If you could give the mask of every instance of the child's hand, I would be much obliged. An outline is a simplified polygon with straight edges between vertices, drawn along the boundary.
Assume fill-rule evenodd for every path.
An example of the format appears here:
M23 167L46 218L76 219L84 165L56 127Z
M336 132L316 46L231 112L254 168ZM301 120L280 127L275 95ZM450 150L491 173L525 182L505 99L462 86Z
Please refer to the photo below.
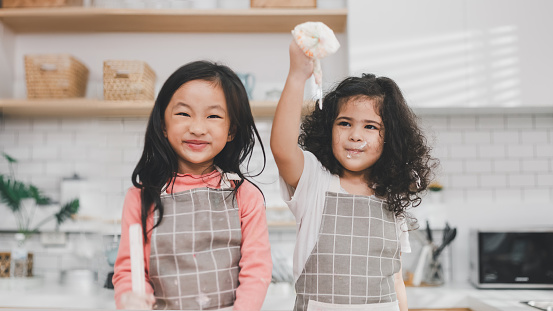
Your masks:
M141 295L130 291L122 294L120 300L120 306L122 309L133 310L152 310L155 302L155 298L153 294L149 294Z
M309 58L293 40L290 44L289 50L290 56L290 67L289 76L300 80L303 82L307 80L312 75L314 66L313 63L313 59Z

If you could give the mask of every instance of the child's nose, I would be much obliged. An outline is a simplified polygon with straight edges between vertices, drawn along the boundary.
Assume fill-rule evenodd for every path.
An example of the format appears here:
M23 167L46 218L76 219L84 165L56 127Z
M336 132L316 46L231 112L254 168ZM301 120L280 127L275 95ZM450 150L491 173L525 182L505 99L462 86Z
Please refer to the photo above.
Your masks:
M363 140L363 138L361 134L361 131L354 129L352 129L350 133L350 135L349 139L352 141L359 141Z
M201 135L206 133L206 129L205 122L202 120L193 120L191 125L190 128L190 132L193 134L197 135Z

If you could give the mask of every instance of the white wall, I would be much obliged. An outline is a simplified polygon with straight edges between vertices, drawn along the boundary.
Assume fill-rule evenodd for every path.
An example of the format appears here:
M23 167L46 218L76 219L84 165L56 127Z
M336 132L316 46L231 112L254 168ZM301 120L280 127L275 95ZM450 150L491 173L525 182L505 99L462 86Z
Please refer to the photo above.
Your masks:
M14 37L13 32L2 24L0 24L0 91L0 98L4 97L8 98L13 96L13 85L9 82L13 81L13 76L14 68L13 64L14 54Z
M124 196L128 188L132 186L131 175L142 151L147 118L82 118L78 119L66 118L53 119L37 118L9 118L0 120L0 153L5 152L18 160L15 169L16 177L20 180L34 184L55 200L60 200L62 179L78 174L84 181L85 187L81 199L80 216L91 217L97 222L73 224L69 222L63 226L66 230L91 226L102 229L103 225L120 218ZM270 120L258 119L257 126L265 146L267 160L266 169L262 175L253 179L264 191L268 207L280 206L284 205L278 194L277 170L269 148ZM0 229L15 229L15 220L5 206L0 205L0 212L7 217L0 218ZM262 164L262 155L257 143L249 168L257 174ZM1 158L0 163L0 172L8 174L8 162ZM35 220L40 220L45 217L40 213L35 216ZM54 229L53 222L44 228Z
M519 106L549 106L553 104L549 90L553 82L551 71L553 67L553 36L547 35L547 30L553 28L553 22L547 14L553 10L553 1L537 0L531 2L512 0L507 1L497 0L489 1L467 0L446 1L432 0L411 1L403 0L381 1L349 0L348 7L350 13L348 17L349 65L350 73L370 72L391 77L402 87L410 104L418 107L449 106L500 106L504 107Z

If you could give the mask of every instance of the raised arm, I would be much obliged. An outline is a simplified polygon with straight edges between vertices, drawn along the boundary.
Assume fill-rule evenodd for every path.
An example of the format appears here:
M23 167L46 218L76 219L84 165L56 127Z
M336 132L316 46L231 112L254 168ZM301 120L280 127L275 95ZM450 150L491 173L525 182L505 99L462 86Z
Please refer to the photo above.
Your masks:
M302 152L298 145L298 141L305 84L313 72L313 63L311 59L305 55L296 43L292 41L289 48L290 58L290 66L288 76L275 113L272 127L270 144L272 152L280 174L286 183L294 187L296 187L302 173L304 161Z

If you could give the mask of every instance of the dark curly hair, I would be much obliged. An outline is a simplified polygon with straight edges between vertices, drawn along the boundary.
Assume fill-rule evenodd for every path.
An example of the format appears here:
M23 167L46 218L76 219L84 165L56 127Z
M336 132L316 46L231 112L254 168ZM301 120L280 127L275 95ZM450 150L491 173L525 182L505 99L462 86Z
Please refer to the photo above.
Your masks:
M421 203L421 192L425 191L432 178L432 171L438 164L438 160L430 156L431 148L427 145L427 141L417 122L417 117L408 106L399 87L392 79L385 77L377 77L372 74L363 74L362 77L348 77L336 86L336 88L325 95L322 110L316 104L314 110L304 118L301 127L301 133L299 137L299 143L302 148L313 153L326 169L335 175L342 176L344 168L335 157L332 150L332 128L341 108L350 100L366 97L374 100L377 104L376 110L382 120L384 127L384 141L382 154L373 166L367 171L366 178L376 196L383 198L387 201L389 210L394 212L396 216L408 216L413 226L416 220L407 213L406 209L411 206L416 207Z

